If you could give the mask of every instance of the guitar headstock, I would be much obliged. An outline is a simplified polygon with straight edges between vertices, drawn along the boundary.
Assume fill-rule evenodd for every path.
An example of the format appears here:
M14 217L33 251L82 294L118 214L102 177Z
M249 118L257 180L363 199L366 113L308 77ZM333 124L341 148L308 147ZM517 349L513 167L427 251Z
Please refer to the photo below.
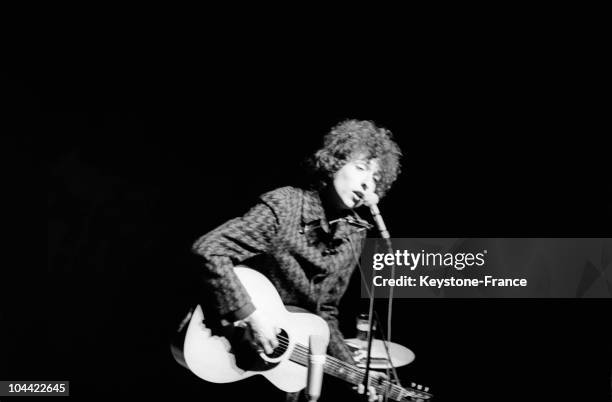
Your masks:
M429 391L429 387L423 386L419 384L413 382L410 387L406 387L403 394L401 399L402 401L421 402L433 399L433 395Z

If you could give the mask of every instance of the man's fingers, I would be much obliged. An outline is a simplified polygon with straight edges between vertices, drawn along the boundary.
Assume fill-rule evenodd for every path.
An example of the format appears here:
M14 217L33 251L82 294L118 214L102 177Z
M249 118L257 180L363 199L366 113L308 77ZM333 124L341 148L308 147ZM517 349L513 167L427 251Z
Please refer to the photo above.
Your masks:
M276 334L280 332L279 328L271 322L269 320L261 311L255 310L250 316L245 319L249 327L257 341L259 347L263 348L266 354L271 354L275 348L279 345Z
M376 392L375 388L373 386L369 386L368 389L368 401L371 402L382 402L383 400L383 396L382 394L378 395ZM353 390L357 390L358 394L363 394L364 392L364 386L363 384L359 384L358 386L353 387Z
M276 328L272 328L269 332L256 332L256 336L257 342L264 350L266 354L270 354L274 352L272 351L277 348L279 344L276 334Z
M263 345L262 345L266 354L270 354L274 352L273 351L274 348L269 341L264 340Z
M373 386L369 386L368 388L369 402L376 402L378 399L375 388Z
M270 348L275 349L278 345L277 337L276 336L275 332L276 332L274 328L271 328L271 331L262 336L263 340ZM268 352L266 353L270 353L272 352Z
M270 339L271 346L274 350L277 346L278 348L278 341L276 335L276 333L278 332L274 331L275 333Z
M262 350L267 354L271 354L276 346L273 346L272 341L263 336L258 336L257 338L257 342L258 350L264 349Z

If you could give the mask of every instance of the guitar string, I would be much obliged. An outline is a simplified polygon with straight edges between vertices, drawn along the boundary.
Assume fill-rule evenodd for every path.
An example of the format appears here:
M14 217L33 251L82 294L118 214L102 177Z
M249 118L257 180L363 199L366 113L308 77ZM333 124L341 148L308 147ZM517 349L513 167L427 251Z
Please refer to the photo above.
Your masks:
M363 379L363 373L359 371L352 370L350 369L346 370L346 367L342 367L342 365L336 365L332 360L330 366L333 368L337 369L339 368L338 372L343 371L353 371L353 373L345 373L348 378L356 384L360 384ZM396 389L394 385L389 383L389 385L372 383L370 385L375 387L379 392L388 388L390 388L389 393L393 395L398 394L398 397L402 392ZM298 357L299 363L307 364L309 356L305 350L300 350L296 347L296 357ZM376 378L371 379L372 382L376 381Z
M331 368L343 372L349 376L354 376L358 382L363 381L364 372L354 366L330 356L327 356L329 362L326 364ZM426 393L421 394L421 391L407 389L394 384L388 380L384 380L382 384L372 384L377 388L383 388L383 390L391 388L391 393L393 394L397 393L399 397L408 396L423 397L427 395ZM296 352L296 356L302 359L305 366L308 362L309 352L306 346L296 343L294 350ZM288 338L281 335L277 335L277 339L279 339L279 346L288 347L290 343ZM371 379L374 381L377 379Z
M362 382L364 372L345 362L336 359L328 355L329 361L329 366L336 369L349 373L346 374L356 376ZM305 346L300 344L296 344L295 350L299 355L299 357L305 358L306 363L309 355L308 350ZM285 340L289 340L287 338L281 336L277 337L283 342L278 342L283 346L288 346ZM398 387L396 385L386 380L390 386Z
M356 369L348 363L342 362L330 356L326 356L329 358L328 364L330 367L348 372L347 374L352 375L358 376L364 373L358 369ZM309 355L307 348L303 345L299 344L296 344L295 350L298 356L305 359L305 363L307 363ZM282 346L288 346L288 339L284 337L280 336L278 338L282 341L278 343Z
M329 360L328 364L330 367L340 371L349 372L345 374L355 376L359 383L363 380L364 372L349 364L329 356L328 355ZM409 396L411 392L399 386L394 384L387 380L383 380L383 384L372 384L376 388L380 388L384 391L389 390L390 394L397 394L398 397L403 397L402 395L405 391ZM298 357L304 359L304 364L307 364L309 353L308 355L308 350L304 345L296 344L295 350ZM282 336L278 336L279 344L283 346L288 346L288 338ZM413 391L417 397L418 395L418 391ZM371 379L374 381L377 379Z
M381 383L376 383L376 378L371 378L370 386L373 386L380 393L386 392L390 396L393 398L401 398L404 391L408 394L410 393L384 379ZM331 367L339 371L339 375L341 371L348 372L344 374L356 384L362 383L364 375L363 372L351 368L351 366L343 362L339 362L339 364L333 364L337 362L331 361ZM303 364L307 364L309 355L306 350L300 350L296 347L296 355L299 357Z
M330 356L327 356L329 360L330 364L334 366L334 368L340 368L350 371L354 374L358 375L363 373L362 371L347 363L336 359ZM306 358L309 354L306 346L300 344L296 344L295 351L303 353ZM280 336L278 338L281 340L280 345L284 346L288 346L288 338Z

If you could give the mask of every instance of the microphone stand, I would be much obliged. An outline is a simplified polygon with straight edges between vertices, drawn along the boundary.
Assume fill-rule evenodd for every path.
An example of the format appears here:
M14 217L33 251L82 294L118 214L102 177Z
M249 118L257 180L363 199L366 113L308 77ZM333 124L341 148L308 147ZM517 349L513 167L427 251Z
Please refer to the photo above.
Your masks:
M375 290L374 282L372 281L370 288L370 292L368 321L367 353L363 386L364 384L364 400L368 401L368 395L369 376L371 360L371 351L373 338L372 323L373 325ZM372 215L390 253L393 254L393 248L391 242L389 233L386 228L376 204L371 204L370 208ZM393 287L390 288L389 305L389 311L391 311L392 295ZM395 265L394 263L391 268L391 277L394 277ZM390 327L389 327L387 341L391 342L390 335ZM389 363L393 368L393 363L389 356Z

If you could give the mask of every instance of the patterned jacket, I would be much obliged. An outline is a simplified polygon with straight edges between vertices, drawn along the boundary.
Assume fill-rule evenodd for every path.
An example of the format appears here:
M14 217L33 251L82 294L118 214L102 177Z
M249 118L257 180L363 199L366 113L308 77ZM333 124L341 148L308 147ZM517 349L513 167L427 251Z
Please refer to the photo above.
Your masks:
M369 224L350 211L342 218L328 223L318 192L291 187L283 187L262 195L258 203L243 216L229 221L198 239L193 246L193 251L205 259L205 283L208 288L210 299L221 317L233 321L243 319L253 312L254 308L249 296L233 271L233 266L242 263L263 273L276 287L285 305L296 306L317 314L327 321L331 333L328 353L345 361L353 363L352 355L344 342L338 323L338 304L346 290L353 271L361 252Z

